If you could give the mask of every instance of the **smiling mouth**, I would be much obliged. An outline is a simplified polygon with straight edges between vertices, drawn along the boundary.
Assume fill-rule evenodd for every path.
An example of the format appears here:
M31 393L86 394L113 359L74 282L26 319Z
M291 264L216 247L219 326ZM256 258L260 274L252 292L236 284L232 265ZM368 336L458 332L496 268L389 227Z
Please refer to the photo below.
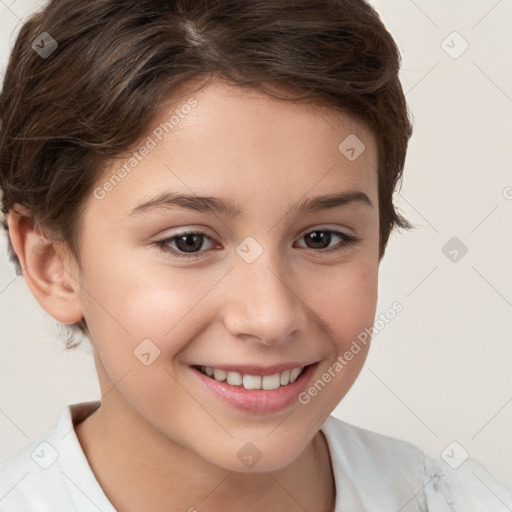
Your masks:
M297 367L290 370L286 370L282 372L277 372L271 375L256 375L246 374L235 371L225 371L220 369L204 366L195 365L194 368L204 375L218 382L224 382L229 385L237 387L242 387L246 389L263 390L273 390L290 385L298 379L310 365Z

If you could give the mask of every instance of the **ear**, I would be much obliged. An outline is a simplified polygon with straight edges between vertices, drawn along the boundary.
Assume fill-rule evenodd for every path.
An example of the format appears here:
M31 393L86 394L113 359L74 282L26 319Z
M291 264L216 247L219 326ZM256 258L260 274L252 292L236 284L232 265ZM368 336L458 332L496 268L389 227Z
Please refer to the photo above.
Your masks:
M66 324L71 324L80 321L83 317L78 291L80 287L76 261L70 257L68 251L59 250L55 242L50 241L34 223L31 212L22 205L17 204L6 215L9 234L13 248L20 262L26 282L38 302L45 311L59 322Z

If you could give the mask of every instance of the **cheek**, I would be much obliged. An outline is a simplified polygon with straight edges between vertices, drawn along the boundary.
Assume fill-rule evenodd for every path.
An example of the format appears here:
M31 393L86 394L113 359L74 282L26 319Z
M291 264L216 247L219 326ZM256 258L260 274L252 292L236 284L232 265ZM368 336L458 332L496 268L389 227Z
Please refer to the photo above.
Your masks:
M325 360L318 372L318 378L299 397L299 401L305 408L305 413L314 426L319 428L327 416L336 408L355 382L365 362L368 352L371 338L369 334L374 321L378 294L378 263L363 258L329 272L316 281L315 294L310 294L317 318L325 334ZM317 411L323 411L324 415L319 415Z
M191 337L211 322L210 315L213 308L204 308L205 298L209 291L222 276L219 272L203 272L181 268L164 270L161 266L139 265L126 261L114 265L98 261L89 274L83 287L89 291L84 296L84 315L98 350L106 354L115 351L115 361L121 361L121 353L129 357L145 338L153 341L167 361L177 353L189 342Z
M349 265L323 277L320 284L318 280L315 295L312 301L316 304L315 310L333 339L339 354L343 353L358 336L362 332L373 325L378 297L378 265L373 261L367 261L362 260Z
M162 402L170 396L179 395L173 376L175 372L173 360L200 332L211 326L214 309L208 299L208 292L224 273L213 272L200 274L186 269L165 270L157 267L122 264L100 266L99 262L88 275L84 287L90 292L84 312L94 346L101 365L97 369L106 389L111 389L114 382L125 399L130 402L133 408L146 407L155 414ZM182 407L191 407L188 402Z

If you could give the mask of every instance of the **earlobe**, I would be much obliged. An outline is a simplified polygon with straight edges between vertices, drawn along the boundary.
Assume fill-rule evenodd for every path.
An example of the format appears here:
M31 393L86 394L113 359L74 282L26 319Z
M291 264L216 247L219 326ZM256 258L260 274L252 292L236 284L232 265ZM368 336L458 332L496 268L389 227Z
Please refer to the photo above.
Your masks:
M45 311L61 323L70 324L80 321L83 317L78 291L80 287L76 265L72 259L65 257L65 251L59 251L57 245L44 235L40 228L35 225L30 211L17 203L9 212L6 217L12 246L20 262L26 282L38 302Z

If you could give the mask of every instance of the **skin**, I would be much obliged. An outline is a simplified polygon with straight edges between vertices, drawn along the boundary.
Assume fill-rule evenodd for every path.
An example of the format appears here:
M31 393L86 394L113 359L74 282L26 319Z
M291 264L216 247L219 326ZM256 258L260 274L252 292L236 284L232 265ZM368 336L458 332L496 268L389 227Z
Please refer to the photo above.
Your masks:
M193 95L198 104L134 169L101 200L91 195L83 212L82 270L64 247L49 243L25 216L8 214L12 243L21 262L28 285L43 308L59 322L72 323L85 318L89 329L102 395L102 406L75 429L94 473L114 507L121 512L145 510L244 510L333 511L335 490L329 451L320 427L354 383L366 358L368 345L306 406L297 402L282 411L261 414L245 412L223 402L195 380L188 365L253 364L264 366L294 361L320 362L310 383L320 379L365 328L372 327L376 311L379 256L377 149L374 136L348 116L320 107L276 100L264 94L215 81L205 88L162 107L152 124L155 128ZM132 216L127 214L139 203L165 190L227 198L244 209L244 218L168 207ZM298 215L291 206L306 197L358 189L369 197L374 207L359 203ZM151 244L179 233L187 227L207 234L196 258L182 259ZM360 238L351 246L334 235L324 245L342 248L327 254L305 234L333 228ZM355 161L349 161L337 147L349 134L355 134L367 147ZM160 355L147 367L134 356L134 349L147 337L160 349ZM234 250L249 235L264 249L261 255L250 265ZM236 453L249 441L263 454L251 469L241 463ZM109 163L99 186L127 161L122 159ZM184 244L168 243L177 252Z

